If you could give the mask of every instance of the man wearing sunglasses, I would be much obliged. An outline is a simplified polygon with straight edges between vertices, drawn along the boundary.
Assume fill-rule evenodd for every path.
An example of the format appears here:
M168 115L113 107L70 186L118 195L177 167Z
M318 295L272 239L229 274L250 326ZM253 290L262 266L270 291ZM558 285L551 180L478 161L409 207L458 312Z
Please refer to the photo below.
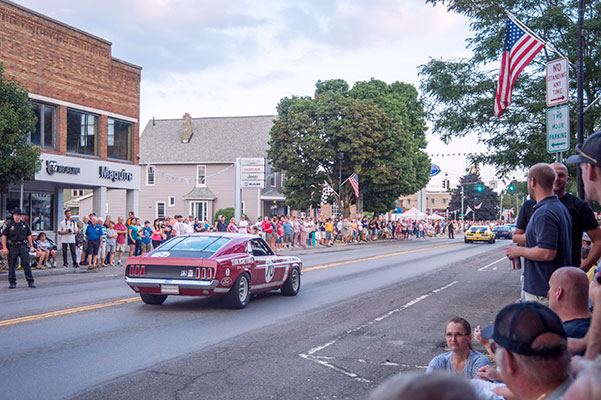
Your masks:
M582 177L587 201L594 201L601 202L601 131L590 135L584 143L576 146L575 153L566 160L566 164L579 164L582 173ZM593 314L588 334L585 338L586 350L585 358L592 359L601 353L601 272L598 271L589 288L589 296L594 305Z

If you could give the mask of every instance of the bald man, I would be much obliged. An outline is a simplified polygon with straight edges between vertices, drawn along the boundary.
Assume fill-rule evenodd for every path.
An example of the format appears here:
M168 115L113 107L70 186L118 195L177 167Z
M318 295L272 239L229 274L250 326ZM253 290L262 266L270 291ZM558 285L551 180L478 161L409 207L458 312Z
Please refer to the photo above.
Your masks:
M567 209L553 192L553 185L556 178L556 172L549 164L540 163L531 167L528 174L528 190L531 198L535 200L534 212L526 229L526 235L525 246L510 246L506 249L506 253L509 258L524 257L524 275L521 301L525 302L532 301L548 306L549 279L555 270L562 267L571 265L572 261L571 255L572 241L571 235L572 229L571 218Z
M552 275L549 281L549 307L559 316L563 323L566 333L569 338L583 338L586 334L590 326L591 316L588 301L588 294L589 282L586 273L580 269L575 267L562 267L555 271Z
M585 190L586 200L601 202L601 131L590 135L582 145L577 145L575 151L577 153L569 157L565 162L569 164L579 164L582 174L582 178ZM591 282L589 294L591 300L595 305L590 329L583 343L586 347L586 358L593 359L597 357L601 352L601 271L597 271L595 279Z
M561 202L568 210L572 219L572 262L570 265L580 268L586 272L595 265L601 256L601 230L592 210L588 203L571 194L566 192L566 187L569 181L568 170L566 166L562 163L557 162L550 165L555 169L556 177L553 187L553 193L556 194ZM581 262L582 236L586 231L591 240L591 250L585 260Z

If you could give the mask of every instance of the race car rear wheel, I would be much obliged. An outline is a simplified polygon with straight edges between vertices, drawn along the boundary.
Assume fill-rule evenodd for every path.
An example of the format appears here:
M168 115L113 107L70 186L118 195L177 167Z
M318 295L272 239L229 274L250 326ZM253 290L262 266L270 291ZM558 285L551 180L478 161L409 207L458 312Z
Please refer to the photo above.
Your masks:
M226 295L225 301L228 307L235 309L240 309L245 308L249 301L251 296L250 291L250 279L248 274L242 273L236 280L234 284L230 290Z
M301 279L300 271L297 267L293 267L287 279L281 289L281 293L286 296L296 296L300 289Z
M157 295L145 293L140 293L140 296L143 302L147 304L154 305L160 305L164 303L168 296L169 295Z

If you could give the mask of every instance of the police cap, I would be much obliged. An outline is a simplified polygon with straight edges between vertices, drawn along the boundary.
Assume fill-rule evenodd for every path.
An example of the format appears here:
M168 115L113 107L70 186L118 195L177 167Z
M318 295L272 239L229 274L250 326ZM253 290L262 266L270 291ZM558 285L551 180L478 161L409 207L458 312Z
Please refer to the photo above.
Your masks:
M20 215L22 214L22 210L19 208L14 208L11 213L13 215Z

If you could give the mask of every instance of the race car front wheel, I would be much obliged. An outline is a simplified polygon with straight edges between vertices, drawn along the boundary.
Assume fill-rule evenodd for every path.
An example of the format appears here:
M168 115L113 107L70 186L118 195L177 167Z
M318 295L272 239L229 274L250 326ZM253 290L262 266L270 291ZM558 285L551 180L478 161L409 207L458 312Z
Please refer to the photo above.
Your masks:
M287 279L281 289L282 294L286 296L294 296L300 291L301 278L299 270L297 267L293 267Z

